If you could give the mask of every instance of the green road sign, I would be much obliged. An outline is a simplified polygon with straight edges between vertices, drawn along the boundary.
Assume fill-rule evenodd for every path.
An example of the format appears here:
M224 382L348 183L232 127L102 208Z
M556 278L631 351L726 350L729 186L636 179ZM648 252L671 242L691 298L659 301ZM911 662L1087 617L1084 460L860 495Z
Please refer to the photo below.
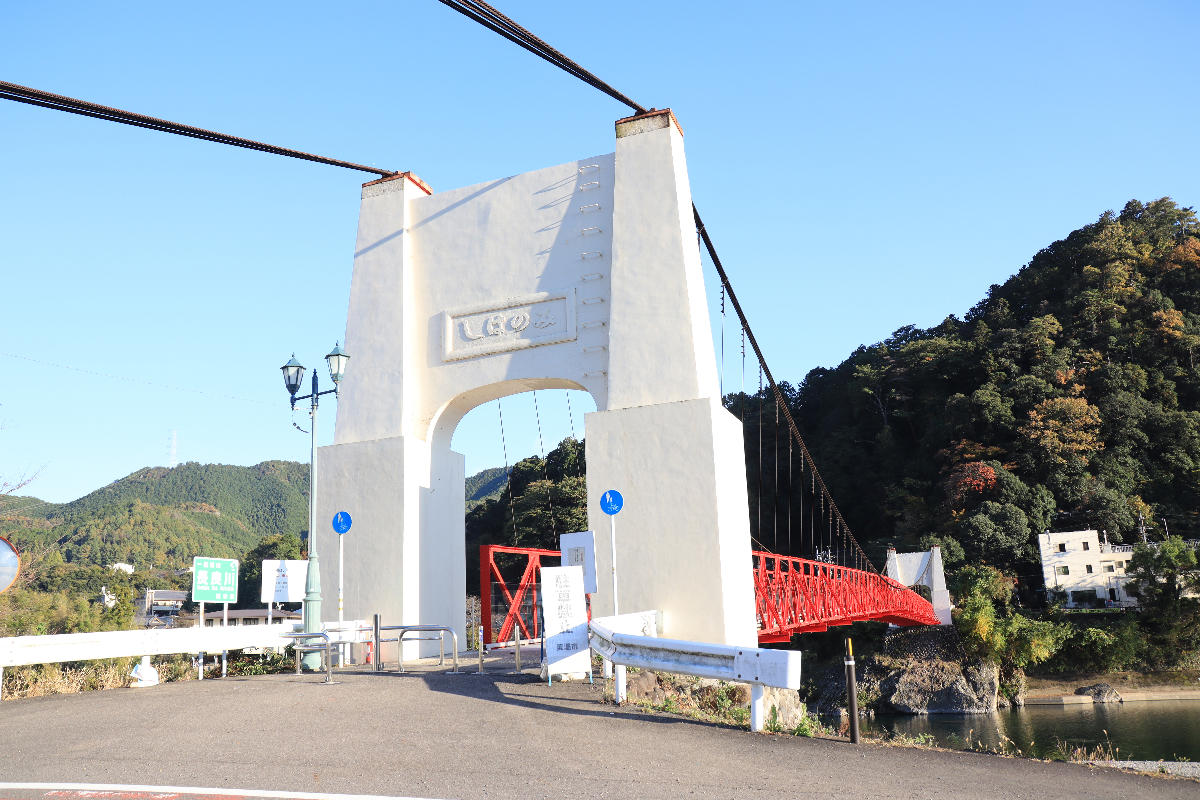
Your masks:
M237 603L238 585L238 560L204 557L193 557L192 602L202 602Z

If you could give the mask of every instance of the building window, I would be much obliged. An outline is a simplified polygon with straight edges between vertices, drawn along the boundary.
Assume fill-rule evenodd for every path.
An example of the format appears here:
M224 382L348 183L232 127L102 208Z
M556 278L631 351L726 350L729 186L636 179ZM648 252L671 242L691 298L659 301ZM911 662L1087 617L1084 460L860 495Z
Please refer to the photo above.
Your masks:
M1062 553L1067 551L1067 548L1066 543L1059 543L1058 546L1058 552Z
M1064 565L1065 566L1055 566L1055 574L1064 576L1069 574L1069 567Z
M1107 573L1115 573L1115 564L1103 564L1103 571Z
M1090 543L1086 541L1082 541L1082 548L1085 552L1090 550Z
M1088 574L1092 574L1093 572L1093 565L1089 564L1085 566L1086 572Z

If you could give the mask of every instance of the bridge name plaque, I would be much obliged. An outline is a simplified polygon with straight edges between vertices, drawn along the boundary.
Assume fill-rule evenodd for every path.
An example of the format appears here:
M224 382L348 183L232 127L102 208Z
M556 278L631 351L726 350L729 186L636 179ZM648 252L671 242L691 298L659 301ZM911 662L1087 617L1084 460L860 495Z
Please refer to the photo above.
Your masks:
M575 289L564 289L447 311L443 313L443 361L452 361L576 340Z

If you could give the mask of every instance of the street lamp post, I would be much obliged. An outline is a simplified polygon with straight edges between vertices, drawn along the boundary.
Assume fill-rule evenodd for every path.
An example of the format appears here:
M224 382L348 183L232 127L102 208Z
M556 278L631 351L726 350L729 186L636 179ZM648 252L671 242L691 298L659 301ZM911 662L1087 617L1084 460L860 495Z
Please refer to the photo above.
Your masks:
M297 361L294 355L281 369L293 412L297 400L310 400L310 491L309 514L309 554L306 578L306 592L303 604L303 629L305 633L316 633L322 631L320 578L316 536L317 441L317 418L320 395L333 393L336 399L339 384L349 357L337 343L335 348L325 356L334 389L319 391L317 370L312 373L310 394L297 397L296 392L300 389L306 368ZM305 668L312 670L320 670L320 655L315 652L306 655L302 662Z

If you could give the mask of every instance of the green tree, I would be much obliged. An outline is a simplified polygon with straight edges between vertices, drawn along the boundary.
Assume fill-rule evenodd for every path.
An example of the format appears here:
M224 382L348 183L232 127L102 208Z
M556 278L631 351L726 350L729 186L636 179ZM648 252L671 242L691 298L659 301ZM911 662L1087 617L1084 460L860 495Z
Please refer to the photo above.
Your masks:
M1171 536L1158 544L1136 544L1127 572L1131 578L1128 588L1139 599L1139 620L1148 637L1149 659L1154 667L1164 667L1176 664L1186 652L1200 647L1200 601L1196 596L1200 591L1200 576L1196 553L1180 536Z
M950 586L957 606L954 612L954 623L961 636L965 651L970 655L996 663L999 668L1002 690L1012 698L1024 691L1026 667L1047 661L1059 649L1070 633L1069 626L1045 620L1035 620L1015 612L1011 604L1015 580L991 566L972 567L968 566L959 570L951 576Z
M237 608L261 607L262 565L263 560L298 560L302 558L302 546L299 536L292 532L288 532L268 537L243 555L239 563L239 584Z

